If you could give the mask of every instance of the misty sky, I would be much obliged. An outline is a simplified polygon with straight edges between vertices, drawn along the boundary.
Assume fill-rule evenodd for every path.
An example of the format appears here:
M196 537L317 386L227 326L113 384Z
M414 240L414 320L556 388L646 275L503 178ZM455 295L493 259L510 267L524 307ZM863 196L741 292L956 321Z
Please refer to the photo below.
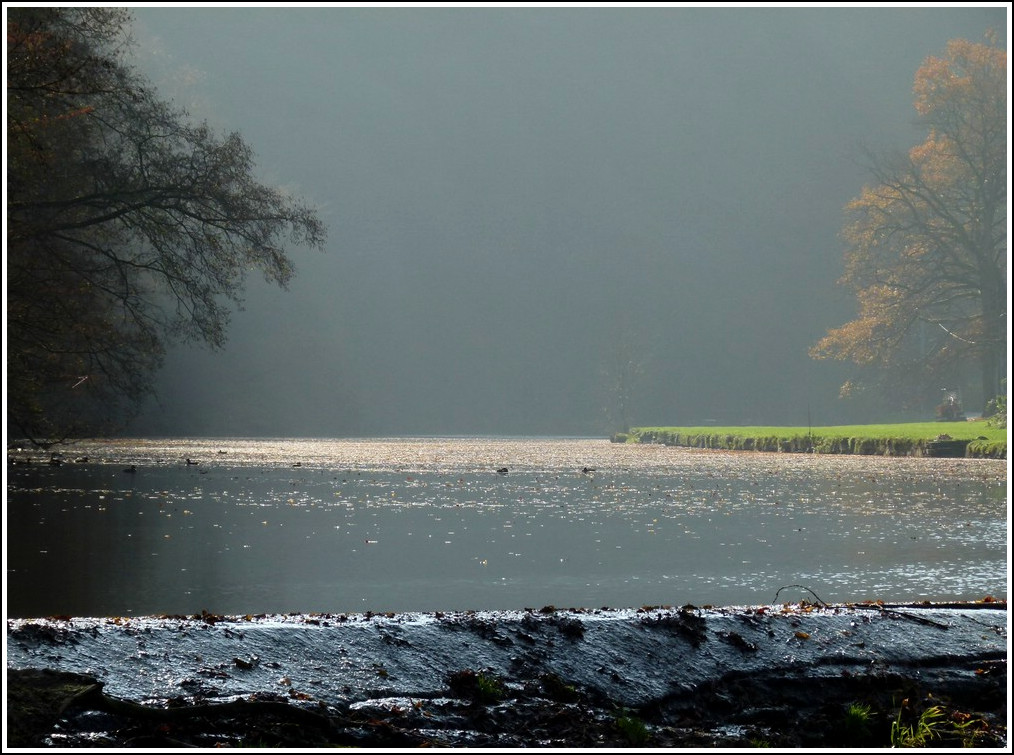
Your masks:
M647 370L632 399L629 420L635 424L801 424L867 420L865 410L837 399L843 366L809 360L807 347L854 314L854 301L834 284L842 272L841 210L867 180L856 147L907 148L922 140L910 94L915 71L927 55L941 55L952 37L979 41L994 27L1006 46L1007 6L983 8L465 7L134 8L139 64L164 94L222 130L238 130L255 151L262 179L291 189L319 206L331 233L326 254L293 249L298 274L287 292L250 278L244 311L235 314L224 352L189 346L172 350L159 382L160 405L152 405L130 429L139 434L318 436L437 434L606 434L612 396L605 378L621 358L633 355Z

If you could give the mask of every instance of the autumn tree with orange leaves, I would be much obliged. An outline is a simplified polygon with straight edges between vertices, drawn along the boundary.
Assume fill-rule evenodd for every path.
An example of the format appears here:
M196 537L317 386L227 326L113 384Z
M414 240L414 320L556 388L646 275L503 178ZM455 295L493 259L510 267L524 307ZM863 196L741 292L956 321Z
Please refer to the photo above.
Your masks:
M285 286L293 274L288 245L322 249L327 232L314 209L288 194L255 180L252 151L236 133L220 135L162 98L131 64L130 11L101 7L16 7L7 9L7 225L6 229L7 355L7 425L9 436L45 446L67 438L117 429L151 390L168 341L191 340L222 346L232 307L239 305L246 275L257 270L270 282Z
M915 74L914 96L920 125L928 131L926 140L903 155L867 155L874 182L846 206L846 221L841 234L845 247L845 271L838 283L855 293L859 311L855 319L830 331L809 351L813 358L847 360L878 373L887 395L913 405L927 399L971 368L980 376L983 405L999 394L1006 374L1007 260L1007 56L990 34L985 44L952 39L943 57L928 57ZM843 388L843 396L856 384L850 381Z

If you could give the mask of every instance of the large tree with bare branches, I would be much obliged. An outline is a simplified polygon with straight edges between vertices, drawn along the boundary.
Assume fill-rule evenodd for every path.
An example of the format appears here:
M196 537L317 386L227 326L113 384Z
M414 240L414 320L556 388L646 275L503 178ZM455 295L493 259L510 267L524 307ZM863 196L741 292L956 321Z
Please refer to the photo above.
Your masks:
M76 435L98 432L127 417L150 390L167 343L175 339L204 341L214 347L223 345L231 310L240 303L246 274L258 270L269 281L285 286L294 272L287 245L323 249L326 230L313 207L257 180L252 152L237 133L221 135L160 98L147 80L129 64L131 15L122 9L87 7L61 8L22 7L8 9L7 396L7 432L44 444Z
M928 132L924 141L904 155L867 155L874 182L846 207L847 220L841 234L846 246L844 275L839 282L855 294L858 304L857 318L831 331L810 350L814 358L833 358L873 367L893 385L917 400L971 364L980 375L983 402L999 395L1006 374L1007 258L1007 54L991 39L981 44L952 39L943 57L928 57L916 73L914 93L919 122Z

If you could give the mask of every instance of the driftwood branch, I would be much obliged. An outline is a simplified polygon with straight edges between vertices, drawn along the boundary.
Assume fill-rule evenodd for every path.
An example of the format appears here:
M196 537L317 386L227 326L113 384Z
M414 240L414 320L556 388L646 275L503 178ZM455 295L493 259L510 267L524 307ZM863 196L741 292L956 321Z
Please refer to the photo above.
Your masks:
M789 588L798 588L807 591L816 599L817 603L824 607L829 607L829 605L824 601L811 589L805 586L796 584L781 587L777 590L773 601L776 602L781 591Z

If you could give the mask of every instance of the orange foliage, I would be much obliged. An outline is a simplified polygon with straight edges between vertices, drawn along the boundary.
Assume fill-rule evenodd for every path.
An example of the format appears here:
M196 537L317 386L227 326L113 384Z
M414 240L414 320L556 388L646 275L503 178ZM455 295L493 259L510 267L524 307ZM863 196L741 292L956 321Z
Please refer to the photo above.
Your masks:
M928 57L917 71L913 90L915 95L914 107L920 115L927 116L949 109L967 110L967 100L982 97L995 98L997 85L1002 85L1001 92L1006 90L1007 53L995 45L995 38L990 40L991 44L978 44L962 39L951 40L947 46L946 58Z
M857 300L857 318L831 330L809 351L812 358L846 360L862 365L889 365L919 321L941 327L953 340L937 344L924 363L937 364L992 350L990 360L1001 358L1006 338L1006 201L1007 55L991 38L986 45L952 39L944 57L929 56L915 74L914 105L928 133L924 141L894 159L874 158L872 169L876 181L845 206L846 221L840 234L846 248L844 271L839 283L854 292Z

